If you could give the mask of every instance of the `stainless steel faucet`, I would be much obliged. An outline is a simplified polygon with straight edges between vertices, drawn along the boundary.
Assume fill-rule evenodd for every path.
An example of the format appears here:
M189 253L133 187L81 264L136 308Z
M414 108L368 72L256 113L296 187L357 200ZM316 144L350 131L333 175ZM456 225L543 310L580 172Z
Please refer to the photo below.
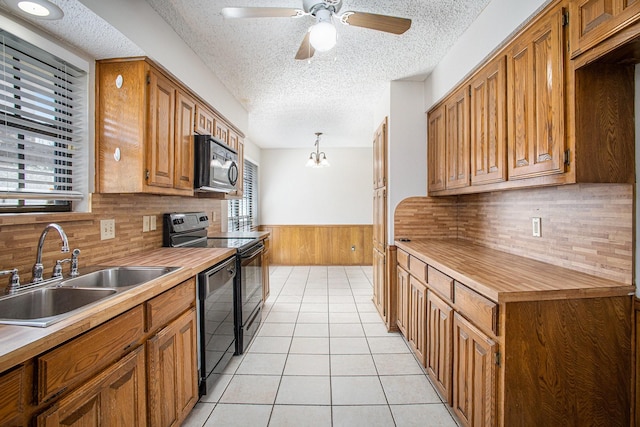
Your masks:
M61 252L65 253L69 252L69 248L67 236L60 225L53 223L46 226L41 235L39 240L37 252L37 257L36 262L33 267L33 273L32 283L37 283L43 281L43 275L42 252L45 239L50 228L57 231L61 238L62 242Z

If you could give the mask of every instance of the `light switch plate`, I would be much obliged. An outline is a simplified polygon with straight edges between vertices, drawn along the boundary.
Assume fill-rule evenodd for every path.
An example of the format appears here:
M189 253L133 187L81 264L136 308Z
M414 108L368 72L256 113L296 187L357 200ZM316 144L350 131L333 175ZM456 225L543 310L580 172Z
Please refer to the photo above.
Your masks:
M533 217L532 220L532 236L535 237L541 237L541 218L539 217Z
M110 219L106 220L100 220L101 240L103 240L111 239L115 238L115 220L113 219Z
M156 219L156 215L152 215L148 218L150 218L150 230L152 231L156 230L157 226Z
M148 232L150 228L150 221L149 216L143 216L143 227L142 231L144 232Z

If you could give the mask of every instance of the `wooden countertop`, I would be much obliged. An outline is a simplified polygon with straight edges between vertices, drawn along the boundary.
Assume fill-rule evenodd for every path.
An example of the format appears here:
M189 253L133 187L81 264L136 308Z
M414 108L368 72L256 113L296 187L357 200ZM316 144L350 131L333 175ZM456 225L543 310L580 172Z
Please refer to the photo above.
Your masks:
M44 328L37 327L0 325L0 373L56 346L130 309L196 275L200 272L236 254L234 249L188 248L159 248L115 260L105 265L114 266L159 266L182 267L177 270L162 277L119 294L51 326Z
M590 275L561 267L477 245L463 240L437 240L413 240L409 242L396 241L396 246L469 287L498 303L518 301L526 301L633 295L635 291L634 286Z

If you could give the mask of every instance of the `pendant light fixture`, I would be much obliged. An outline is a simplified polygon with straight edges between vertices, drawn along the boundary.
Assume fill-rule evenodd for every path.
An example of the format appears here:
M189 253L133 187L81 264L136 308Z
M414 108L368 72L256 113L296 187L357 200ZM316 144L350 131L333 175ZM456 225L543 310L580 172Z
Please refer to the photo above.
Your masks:
M321 168L324 167L329 167L330 165L328 161L324 152L319 152L319 148L320 136L323 134L320 132L315 132L316 137L315 144L316 150L315 152L311 152L305 167Z

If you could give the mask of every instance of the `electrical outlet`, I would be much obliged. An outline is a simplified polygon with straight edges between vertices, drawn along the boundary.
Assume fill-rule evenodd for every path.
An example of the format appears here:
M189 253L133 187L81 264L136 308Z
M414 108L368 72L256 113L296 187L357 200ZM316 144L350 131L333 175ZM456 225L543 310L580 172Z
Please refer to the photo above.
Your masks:
M216 211L212 211L212 221L215 222L217 221L217 213Z
M152 215L148 218L150 218L150 229L151 231L155 231L157 227L156 219L156 215Z
M539 217L532 217L532 236L535 237L541 237L541 218Z
M103 240L111 239L115 238L115 220L113 219L110 219L106 220L100 220L101 240Z
M356 251L356 247L357 246L353 245L352 244L351 251Z
M148 232L150 228L150 221L149 216L143 216L143 227L142 231L144 232Z

